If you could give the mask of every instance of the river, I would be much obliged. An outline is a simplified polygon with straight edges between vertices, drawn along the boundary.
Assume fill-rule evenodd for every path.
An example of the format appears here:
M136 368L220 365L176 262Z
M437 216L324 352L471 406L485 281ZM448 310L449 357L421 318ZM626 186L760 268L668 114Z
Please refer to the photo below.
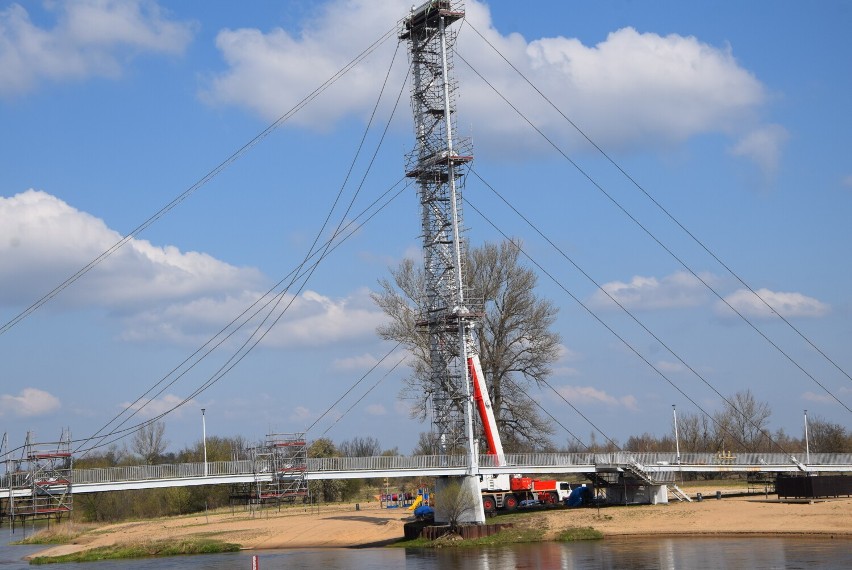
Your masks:
M852 568L852 540L845 538L713 538L678 537L674 538L618 538L570 543L542 543L475 549L407 549L385 548L259 551L228 554L191 556L72 564L68 570L164 570L168 569L195 570L235 570L252 568L252 556L257 555L261 570L322 568L326 570L341 569L394 569L403 568L415 570L450 569L478 570L541 569L643 569L788 568L815 569ZM39 546L4 546L0 547L0 570L31 568L22 558L43 548Z

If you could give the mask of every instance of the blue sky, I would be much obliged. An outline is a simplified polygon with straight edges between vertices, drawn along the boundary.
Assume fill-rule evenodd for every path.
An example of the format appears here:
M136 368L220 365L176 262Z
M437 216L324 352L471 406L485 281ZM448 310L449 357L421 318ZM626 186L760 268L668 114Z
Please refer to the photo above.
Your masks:
M852 113L851 38L852 8L847 2L606 2L542 2L519 11L515 2L468 2L457 45L458 131L473 141L476 171L693 369L726 396L747 387L773 408L771 427L800 436L802 409L848 426L852 401L852 271ZM0 320L4 324L200 180L387 31L405 14L411 3L358 1L225 3L104 1L0 3ZM406 53L393 36L359 65L100 265L0 337L0 427L17 446L29 429L46 441L68 426L76 438L88 437L156 383L300 263L343 183L387 74L387 86L333 221L361 184L350 219L399 180L413 140L405 73ZM408 418L406 402L397 398L403 367L389 372L394 355L335 406L335 401L390 349L373 332L383 318L368 296L391 266L419 251L419 212L413 188L405 191L324 260L273 330L229 373L166 418L166 435L176 449L200 439L200 409L205 407L209 434L261 438L267 432L303 431L330 407L308 437L371 435L408 453L426 427ZM668 433L672 403L687 413L697 409L568 295L565 288L702 407L715 411L720 398L657 341L645 333L472 175L464 195L489 221L468 206L464 217L473 244L502 239L497 230L522 239L530 256L558 282L541 273L539 292L561 307L557 324L565 348L550 382L616 440L641 432ZM843 370L831 365L775 316L586 142L480 38L478 31L677 220ZM138 413L143 419L188 397L232 355L247 334L241 331ZM551 392L529 392L573 432L585 438L592 429ZM698 275L791 358L786 358L700 283ZM575 168L477 75L481 75L577 164ZM388 132L362 185L368 163L388 122Z

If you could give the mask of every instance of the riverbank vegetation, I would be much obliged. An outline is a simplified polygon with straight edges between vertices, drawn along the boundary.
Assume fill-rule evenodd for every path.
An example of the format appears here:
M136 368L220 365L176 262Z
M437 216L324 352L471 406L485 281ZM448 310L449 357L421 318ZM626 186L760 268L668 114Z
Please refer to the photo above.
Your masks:
M240 551L240 545L208 538L179 538L167 540L126 543L94 548L74 553L55 556L39 556L31 559L30 564L37 565L71 562L87 562L116 559L126 559L201 554L209 554Z
M97 525L87 524L77 524L69 522L69 523L60 524L47 528L42 528L30 536L19 541L12 543L19 545L46 545L67 544L72 542L80 536L97 528Z

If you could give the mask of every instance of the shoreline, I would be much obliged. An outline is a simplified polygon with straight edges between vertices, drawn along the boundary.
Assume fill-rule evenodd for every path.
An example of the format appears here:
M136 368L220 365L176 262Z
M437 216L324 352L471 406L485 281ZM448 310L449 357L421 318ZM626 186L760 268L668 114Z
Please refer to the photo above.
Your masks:
M541 541L552 541L567 528L590 527L602 533L604 538L628 539L646 537L662 538L785 537L852 539L852 497L808 502L783 502L754 495L724 496L721 500L713 498L690 502L672 502L667 504L593 507L522 512L500 517L500 522L515 522L519 525L533 527L542 531ZM383 547L403 539L403 526L413 517L406 509L381 509L377 503L361 503L357 511L354 504L323 505L319 510L294 507L259 512L231 511L110 524L85 529L68 543L50 546L28 557L65 555L99 547L162 540L205 538L238 544L241 550L272 550Z

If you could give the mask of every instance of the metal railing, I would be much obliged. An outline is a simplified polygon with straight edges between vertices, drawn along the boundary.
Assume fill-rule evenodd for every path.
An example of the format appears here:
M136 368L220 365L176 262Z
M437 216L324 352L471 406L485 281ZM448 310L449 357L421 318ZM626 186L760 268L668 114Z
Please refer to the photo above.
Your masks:
M394 456L358 457L308 458L307 472L344 471L348 472L359 471L375 471L408 470L415 471L446 468L463 468L468 466L467 456L445 455L432 455L430 456Z
M205 477L204 463L183 463L181 464L146 465L102 468L76 469L72 471L74 484L154 480L200 477ZM254 463L250 460L233 461L207 462L207 476L240 475L252 474ZM267 472L272 468L267 467Z
M519 474L526 468L553 468L556 473L560 468L578 470L588 468L589 472L608 467L628 467L639 464L648 474L669 470L674 466L683 471L708 470L730 471L739 467L753 469L765 466L770 471L799 466L838 467L838 471L852 471L852 454L828 454L810 453L810 463L804 466L805 454L725 453L681 453L679 462L675 453L636 453L623 451L608 453L550 453L506 454L504 465L498 465L495 456L486 455L479 458L479 467L486 469L517 467ZM397 456L308 458L306 466L293 466L315 474L348 472L363 472L366 478L370 473L396 471L402 476L407 472L437 471L464 468L468 466L467 455L433 455L429 456ZM78 469L72 471L73 485L173 479L205 478L204 463L183 463L177 464ZM271 462L239 461L208 462L207 477L235 476L272 473L274 468ZM0 488L28 486L32 481L21 480L21 473L6 474L0 478Z

